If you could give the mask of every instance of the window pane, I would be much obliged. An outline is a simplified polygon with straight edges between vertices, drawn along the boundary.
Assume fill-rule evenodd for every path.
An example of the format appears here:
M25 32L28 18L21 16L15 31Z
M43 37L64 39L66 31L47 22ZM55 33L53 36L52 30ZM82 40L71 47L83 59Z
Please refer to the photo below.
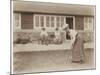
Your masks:
M64 17L61 17L61 27L63 27L64 23Z
M89 22L88 17L85 17L84 20L84 30L88 30L89 29L88 25L89 27Z
M50 27L50 20L49 16L46 16L46 27Z
M56 23L57 27L60 27L60 17L56 17Z
M21 28L20 21L20 13L14 13L14 27L13 25L14 29L20 29Z
M86 18L84 19L85 23L88 23L88 18Z
M36 27L39 27L39 16L35 16L35 21Z
M15 13L15 20L19 20L19 13Z
M44 16L40 16L40 23L41 27L44 27Z
M91 18L93 17L89 18L89 30L93 30L93 24L94 26L93 22L93 18Z
M92 18L89 18L89 23L92 23Z
M18 27L20 25L19 20L16 20L16 27Z
M93 30L93 18L91 17L85 17L84 20L85 20L84 23L84 30ZM87 21L86 22L86 20L87 20Z
M54 27L54 17L52 15L51 20L51 27Z

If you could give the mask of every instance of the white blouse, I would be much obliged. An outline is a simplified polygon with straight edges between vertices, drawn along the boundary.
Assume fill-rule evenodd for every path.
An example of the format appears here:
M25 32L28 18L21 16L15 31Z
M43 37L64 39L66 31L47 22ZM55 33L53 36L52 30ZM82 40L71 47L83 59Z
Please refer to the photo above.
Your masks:
M46 36L47 38L48 34L46 31L45 31L41 31L40 36Z
M69 32L69 34L71 38L71 44L74 44L76 37L76 35L79 33L77 31L70 29Z
M60 38L61 34L60 36L60 31L55 31L55 36L56 38Z

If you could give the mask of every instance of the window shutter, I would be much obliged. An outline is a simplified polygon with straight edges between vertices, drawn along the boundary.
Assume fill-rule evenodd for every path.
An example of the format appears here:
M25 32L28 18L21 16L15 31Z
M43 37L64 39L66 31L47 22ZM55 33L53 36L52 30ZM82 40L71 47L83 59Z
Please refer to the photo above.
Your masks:
M31 13L22 13L21 16L21 29L33 29L33 14Z
M84 17L80 16L76 16L75 19L75 29L78 30L84 30Z

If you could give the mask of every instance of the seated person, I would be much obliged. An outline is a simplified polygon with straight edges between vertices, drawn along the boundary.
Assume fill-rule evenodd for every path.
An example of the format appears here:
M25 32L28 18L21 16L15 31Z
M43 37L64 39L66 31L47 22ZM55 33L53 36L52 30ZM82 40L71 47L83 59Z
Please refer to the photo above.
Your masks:
M42 45L43 44L49 44L47 42L48 34L46 30L44 29L46 28L42 28L40 35Z
M56 27L54 34L55 35L54 42L56 44L61 44L61 33L59 29L57 28Z

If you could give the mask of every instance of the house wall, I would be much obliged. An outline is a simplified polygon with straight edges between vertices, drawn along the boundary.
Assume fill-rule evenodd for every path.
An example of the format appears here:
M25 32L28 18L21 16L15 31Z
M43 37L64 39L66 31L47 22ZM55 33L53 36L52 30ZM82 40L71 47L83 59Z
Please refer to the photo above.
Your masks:
M16 40L15 37L20 38L25 38L23 39L28 38L35 39L35 40L39 38L40 30L42 28L39 28L35 30L34 14L32 13L18 13L21 14L16 16L18 17L14 19L14 40ZM84 42L93 42L94 36L94 29L90 27L92 27L92 24L93 24L94 27L94 21L93 19L93 23L89 23L88 21L91 21L89 20L86 22L85 23L85 17L87 16L74 16L73 24L73 28L76 30L83 36ZM54 27L50 29L47 29L49 34L51 34L53 32L54 28ZM62 33L62 37L64 37L65 36L63 32ZM93 17L89 17L90 19L92 18L95 19ZM53 15L51 16L55 16L57 15ZM18 27L16 27L17 24ZM59 16L58 14L57 16ZM65 16L67 16L66 14ZM87 17L86 19L87 21ZM63 16L64 18L64 15ZM64 23L65 25L65 22ZM92 29L89 29L90 28Z

